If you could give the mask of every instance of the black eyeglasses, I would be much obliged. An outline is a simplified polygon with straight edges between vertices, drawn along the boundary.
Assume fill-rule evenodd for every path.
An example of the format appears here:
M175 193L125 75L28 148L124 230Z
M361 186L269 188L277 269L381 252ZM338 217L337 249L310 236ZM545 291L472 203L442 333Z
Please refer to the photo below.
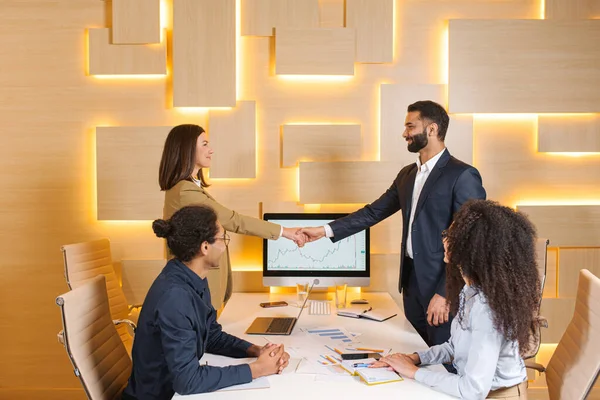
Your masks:
M441 233L442 240L444 240L448 238L448 230L443 230Z
M221 237L216 237L215 240L223 240L227 247L230 242L230 237L227 233L223 233L225 234Z

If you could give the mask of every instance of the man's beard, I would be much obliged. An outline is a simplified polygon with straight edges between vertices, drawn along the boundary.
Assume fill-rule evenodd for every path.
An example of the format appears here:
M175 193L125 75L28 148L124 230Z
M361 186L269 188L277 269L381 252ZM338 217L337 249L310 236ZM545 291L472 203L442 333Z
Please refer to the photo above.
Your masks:
M412 142L408 144L407 148L409 152L416 153L420 151L422 149L427 146L428 142L427 132L422 132L418 134L416 134L411 136Z

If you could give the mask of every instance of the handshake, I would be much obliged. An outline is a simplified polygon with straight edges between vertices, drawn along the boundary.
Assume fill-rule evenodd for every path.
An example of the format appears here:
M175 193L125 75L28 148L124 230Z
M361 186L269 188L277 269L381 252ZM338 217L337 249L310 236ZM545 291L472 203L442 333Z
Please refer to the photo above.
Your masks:
M321 227L294 228L283 228L283 234L282 236L286 238L295 242L299 247L303 247L305 243L312 242L325 237L325 229L322 225Z

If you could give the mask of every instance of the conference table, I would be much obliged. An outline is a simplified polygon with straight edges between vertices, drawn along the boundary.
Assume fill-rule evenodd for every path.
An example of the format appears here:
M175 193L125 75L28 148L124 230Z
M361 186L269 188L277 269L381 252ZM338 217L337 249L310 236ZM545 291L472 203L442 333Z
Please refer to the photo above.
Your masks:
M181 400L206 399L301 399L305 400L326 399L353 399L396 398L425 400L432 399L451 399L455 398L434 390L411 379L396 382L373 385L367 385L357 377L344 372L331 375L318 373L318 363L315 371L311 370L316 363L303 353L303 347L317 342L311 340L312 332L326 328L339 329L351 334L356 343L348 343L347 346L385 349L394 353L408 353L428 348L427 346L408 321L391 296L387 293L365 292L359 295L348 293L348 304L353 296L368 300L368 307L373 307L373 311L380 310L397 312L396 316L382 322L337 316L335 302L331 301L331 313L327 315L310 315L308 307L304 309L291 335L287 336L245 335L245 331L256 317L297 316L300 310L295 294L251 293L235 293L228 303L219 319L224 331L261 346L269 342L283 343L290 354L290 365L283 374L268 376L268 388L221 391L209 393L183 396L175 395L174 399ZM284 307L268 308L261 308L258 303L279 300L287 301L289 305ZM324 300L332 300L333 293L318 293L314 296L326 296ZM427 366L431 370L445 372L443 366Z

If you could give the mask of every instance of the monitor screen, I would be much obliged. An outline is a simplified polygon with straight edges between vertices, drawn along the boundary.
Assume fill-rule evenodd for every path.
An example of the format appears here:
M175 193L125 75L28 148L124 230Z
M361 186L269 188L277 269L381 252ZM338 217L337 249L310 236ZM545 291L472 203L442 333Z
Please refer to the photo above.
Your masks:
M346 283L350 286L368 286L370 273L369 228L334 243L329 238L323 238L314 242L306 243L304 247L300 248L292 241L282 237L277 240L263 240L263 283L267 286L293 286L297 283L305 281L312 282L314 278L319 278L319 286L332 286L338 283ZM315 227L324 225L348 214L294 213L268 213L263 216L265 220L287 227Z

